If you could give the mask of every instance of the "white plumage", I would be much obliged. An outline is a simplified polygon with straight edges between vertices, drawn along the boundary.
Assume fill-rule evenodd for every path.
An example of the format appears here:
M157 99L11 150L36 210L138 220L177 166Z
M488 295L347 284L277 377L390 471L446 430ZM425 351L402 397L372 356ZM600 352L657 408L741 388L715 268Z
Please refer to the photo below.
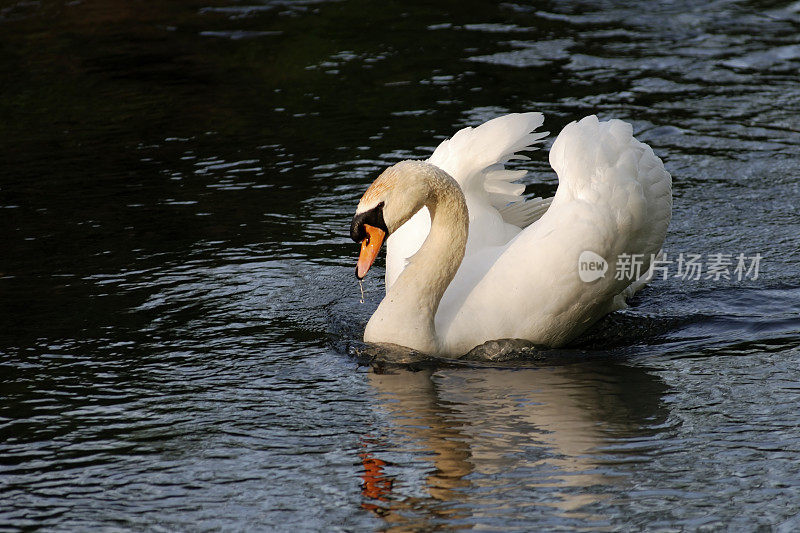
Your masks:
M560 180L554 198L522 201L523 185L511 183L525 173L505 169L503 165L541 140L545 133L532 133L544 121L540 112L501 116L475 128L464 128L440 145L427 162L402 162L382 173L362 200L356 213L363 213L381 202L390 236L387 242L386 296L364 331L366 342L388 342L439 354L460 355L490 339L517 338L557 347L576 337L603 315L624 305L623 293L633 284L631 278L616 279L617 259L627 253L642 257L642 274L648 269L651 255L659 253L671 216L671 178L651 148L633 138L631 125L618 120L601 122L593 115L565 127L550 150L550 162ZM607 275L589 284L578 276L578 257L588 249L609 263ZM451 176L463 192L463 201L456 187L450 186ZM468 235L461 229L468 214ZM433 231L429 210L434 212Z
M548 132L531 133L543 123L543 114L536 112L531 113L511 114L495 118L475 128L469 127L459 130L452 138L442 141L427 161L446 172L458 182L464 192L469 212L470 228L467 245L468 254L484 246L503 244L541 215L548 204L539 198L523 202L524 185L512 182L526 176L527 170L506 170L503 165L513 159L530 159L516 152L538 149L534 145L541 142ZM405 267L406 260L418 250L428 233L430 226L430 218L427 208L424 208L387 239L386 280L387 290Z

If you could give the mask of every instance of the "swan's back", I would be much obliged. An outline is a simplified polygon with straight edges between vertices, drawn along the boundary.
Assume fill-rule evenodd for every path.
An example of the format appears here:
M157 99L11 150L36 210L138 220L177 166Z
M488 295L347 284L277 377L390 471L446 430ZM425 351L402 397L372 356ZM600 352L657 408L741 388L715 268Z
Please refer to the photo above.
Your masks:
M505 246L466 258L443 298L435 321L450 353L462 353L488 340L502 338L520 338L556 347L580 334L599 318L614 308L614 299L632 283L631 278L616 279L617 261L621 254L642 254L642 274L648 269L651 254L659 253L671 215L671 178L651 148L633 138L631 125L617 120L600 123L594 115L564 128L551 149L550 160L559 177L559 186L550 208L539 220L524 230ZM583 251L593 251L609 263L604 277L588 283L581 280L578 273L578 259Z

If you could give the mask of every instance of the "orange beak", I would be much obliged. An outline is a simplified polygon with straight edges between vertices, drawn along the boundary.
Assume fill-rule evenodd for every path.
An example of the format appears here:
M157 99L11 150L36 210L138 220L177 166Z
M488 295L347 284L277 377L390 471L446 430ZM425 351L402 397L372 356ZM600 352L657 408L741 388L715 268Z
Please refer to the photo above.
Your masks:
M356 275L359 280L363 279L374 262L379 252L386 233L379 228L365 224L364 227L368 236L361 241L361 248L356 268Z

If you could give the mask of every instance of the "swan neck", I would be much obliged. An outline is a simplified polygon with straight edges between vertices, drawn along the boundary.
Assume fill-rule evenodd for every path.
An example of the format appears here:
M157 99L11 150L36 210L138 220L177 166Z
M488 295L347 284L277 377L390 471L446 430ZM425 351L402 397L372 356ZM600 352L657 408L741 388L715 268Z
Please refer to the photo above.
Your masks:
M417 177L425 181L427 195L422 205L428 208L431 218L431 226L427 238L387 293L365 332L365 340L370 341L368 334L373 321L394 323L394 328L384 328L384 338L375 340L379 342L391 342L429 353L441 353L442 344L435 331L434 319L443 294L453 279L463 259L467 241L469 221L466 201L458 183L444 171L425 162L425 166L417 173Z
M440 301L445 291L454 277L463 259L466 245L468 226L467 208L462 195L460 199L451 191L446 189L434 195L425 205L428 209L431 217L431 226L428 236L419 250L411 259L398 281L402 281L397 290L416 294L421 308L429 312L432 321Z

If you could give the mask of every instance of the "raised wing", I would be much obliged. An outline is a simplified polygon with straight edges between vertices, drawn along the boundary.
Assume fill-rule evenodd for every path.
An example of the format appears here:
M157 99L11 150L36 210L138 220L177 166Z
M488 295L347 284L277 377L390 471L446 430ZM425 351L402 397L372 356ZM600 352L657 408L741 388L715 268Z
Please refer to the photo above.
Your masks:
M458 131L452 138L442 141L427 161L444 170L458 182L464 192L469 212L470 226L466 255L484 247L503 245L546 211L549 201L538 198L525 202L522 195L526 186L513 182L524 177L527 171L506 169L505 164L514 159L529 159L517 152L533 150L549 132L533 133L543 122L543 115L537 112L503 115L474 128L468 127ZM390 287L405 267L408 259L420 248L430 229L430 215L424 208L387 239L386 288Z

